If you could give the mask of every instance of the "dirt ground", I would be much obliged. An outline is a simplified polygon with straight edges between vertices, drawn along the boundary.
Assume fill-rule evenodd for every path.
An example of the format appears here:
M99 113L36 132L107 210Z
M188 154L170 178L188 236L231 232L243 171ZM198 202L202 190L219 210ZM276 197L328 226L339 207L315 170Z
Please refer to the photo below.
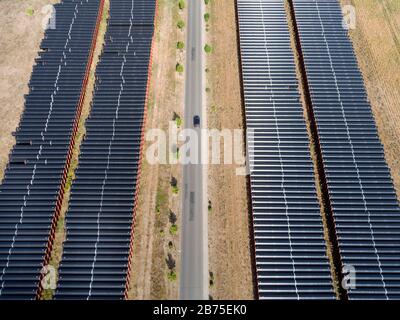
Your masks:
M178 299L179 292L180 240L181 214L180 216L181 200L180 191L174 195L170 182L172 177L176 178L178 188L181 189L181 165L154 165L147 163L145 156L143 159L139 198L136 220L132 270L128 299ZM186 11L178 11L178 1L158 0L158 10L157 25L155 33L155 41L153 49L153 61L152 76L150 86L146 126L145 131L155 128L167 131L169 122L173 120L174 112L182 117L184 79L183 74L178 74L175 70L176 62L184 65L185 55L184 50L177 50L177 41L185 41L185 31L179 30L176 26L179 19L186 20ZM178 229L177 234L170 234L170 228L176 218ZM145 152L152 142L145 142L144 152ZM171 270L173 275L168 279Z
M215 300L224 299L254 299L254 292L251 257L249 223L249 209L247 205L247 177L236 175L237 165L209 165L209 198L211 202L211 209L209 215L209 257L210 279L210 297ZM210 89L208 96L208 120L209 128L223 129L243 129L243 117L244 109L242 105L236 29L235 1L211 1L207 8L211 17L206 26L208 30L207 41L213 49L207 60L207 85Z
M365 82L369 98L376 121L380 138L384 146L386 159L391 170L398 197L400 199L400 87L400 0L341 0L342 4L353 4L356 9L356 29L351 31L350 35L354 45L357 57Z
M0 7L0 106L0 116L1 120L0 133L0 181L2 180L5 168L8 162L8 156L11 149L15 142L15 138L11 135L19 125L20 115L22 114L24 106L24 94L28 94L28 83L31 75L32 69L44 32L42 25L42 20L46 16L40 12L45 5L57 3L57 0L0 0Z

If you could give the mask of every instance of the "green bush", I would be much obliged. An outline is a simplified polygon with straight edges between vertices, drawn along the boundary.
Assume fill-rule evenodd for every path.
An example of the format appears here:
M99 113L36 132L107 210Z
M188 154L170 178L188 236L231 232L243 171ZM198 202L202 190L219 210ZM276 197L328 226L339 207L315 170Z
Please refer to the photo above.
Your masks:
M182 10L185 8L185 1L183 0L179 0L179 9Z
M177 26L179 29L183 29L185 26L185 22L183 20L179 20L177 24Z
M182 64L178 63L176 65L176 70L178 73L182 73L184 70L184 68Z
M210 18L210 14L209 13L205 13L204 15L204 19L207 23L208 22Z
M178 194L179 192L179 187L177 186L172 186L172 190L173 194ZM179 150L177 153L177 159L179 156Z
M177 126L178 127L182 126L183 122L183 121L179 114L175 112L174 111L172 120L175 121L175 122Z
M184 49L184 43L180 41L178 42L177 43L177 49L181 49L180 50Z
M173 282L177 280L177 275L175 271L170 271L169 273L168 271L167 277L169 281Z
M32 8L28 8L26 11L27 15L29 16L33 16L34 14L34 9Z
M175 120L177 127L181 127L183 122L181 118L179 117L175 119Z
M211 0L204 0L205 4L208 5L210 1Z
M171 235L176 235L178 231L178 226L175 224L174 224L170 227L169 231Z
M212 51L212 47L208 44L207 43L204 47L205 52L207 53L211 53Z

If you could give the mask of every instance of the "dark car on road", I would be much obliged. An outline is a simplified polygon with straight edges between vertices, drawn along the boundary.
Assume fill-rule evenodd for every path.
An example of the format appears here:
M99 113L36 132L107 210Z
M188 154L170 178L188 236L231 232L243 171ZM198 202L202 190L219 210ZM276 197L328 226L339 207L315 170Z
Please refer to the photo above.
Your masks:
M195 117L194 115L193 122L194 127L200 127L200 118L197 114Z

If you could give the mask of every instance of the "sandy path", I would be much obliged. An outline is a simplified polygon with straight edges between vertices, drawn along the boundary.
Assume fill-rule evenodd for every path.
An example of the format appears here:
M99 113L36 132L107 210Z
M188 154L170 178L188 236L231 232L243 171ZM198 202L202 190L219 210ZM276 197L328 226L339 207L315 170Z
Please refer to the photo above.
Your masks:
M210 279L214 281L210 288L210 294L213 299L254 299L253 292L249 227L249 209L247 205L247 198L246 177L236 175L236 165L209 165L209 197L212 207L209 217L209 247ZM207 10L212 15L209 22L208 41L213 47L213 52L209 57L207 65L208 70L207 77L210 90L208 111L209 127L219 129L238 129L243 128L243 117L244 107L242 106L237 42L236 35L235 1L212 1Z

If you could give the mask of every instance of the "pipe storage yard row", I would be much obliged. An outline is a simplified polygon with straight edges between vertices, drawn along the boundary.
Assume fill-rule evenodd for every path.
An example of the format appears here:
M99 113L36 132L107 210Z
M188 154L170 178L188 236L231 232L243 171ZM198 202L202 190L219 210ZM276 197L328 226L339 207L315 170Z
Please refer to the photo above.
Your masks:
M253 214L258 291L259 299L335 299L324 237L322 220L317 196L307 130L299 95L294 58L292 50L284 3L282 0L237 0L246 117L248 136L248 149L251 172L251 191Z
M337 0L312 1L304 0L292 0L292 6L296 19L302 54L309 86L311 100L317 126L327 184L336 232L342 267L353 267L356 272L356 288L350 288L347 293L348 299L400 299L400 273L399 269L400 243L400 211L389 170L385 161L383 149L378 136L375 123L364 85L347 31L342 28L342 12Z
M338 0L235 0L237 9L250 176L255 274L258 299L400 299L400 208L352 45L343 26L343 17ZM126 299L133 257L133 243L149 83L151 68L157 0L111 0L105 40L95 74L93 99L79 156L79 162L72 185L68 211L66 215L66 237L54 299ZM0 299L39 299L43 291L42 282L52 251L54 237L62 206L69 171L73 172L75 167L70 165L74 147L79 124L86 91L90 92L91 85L87 85L105 0L62 0L55 6L56 18L47 30L30 81L23 114L15 134L16 139L0 190ZM207 298L208 282L214 283L214 274L199 272L206 264L198 262L207 257L182 245L181 298ZM202 0L189 0L189 35L195 35L206 16L201 10ZM203 246L204 234L186 232L191 228L201 232L201 225L183 223L183 243ZM196 46L187 41L188 54L194 64L204 48L200 32ZM202 113L189 103L184 125L189 126L194 116ZM187 101L204 93L201 85L199 90L186 90ZM345 275L350 277L349 287L337 287ZM204 208L189 196L193 211ZM201 185L197 177L192 181L197 187ZM188 76L194 70L187 64Z
M335 278L342 280L346 272L354 270L356 287L344 287L339 289L341 299L399 299L400 212L398 203L363 83L348 35L342 24L343 19L338 0L287 0L293 22L302 80L305 84L304 92L316 145L318 171L322 174L322 196L327 202L328 223L334 267ZM335 298L325 250L321 219L316 197L307 136L298 93L293 58L284 7L286 0L237 0L238 7L244 90L250 164L258 292L260 298L299 299Z
M96 81L94 97L90 115L86 125L87 130L86 137L82 145L76 177L72 186L69 210L66 215L66 239L60 268L58 285L55 295L55 299L123 299L125 295L131 250L131 243L135 213L140 161L148 83L149 68L156 7L156 0L116 0L110 2L110 13L103 51L96 72Z
M153 69L153 55L155 39L155 32L157 27L158 9L158 0L154 0L155 3L153 25L153 30L150 47L149 59L147 71L148 73L145 96L144 107L144 116L141 131L141 138L140 151L138 163L138 169L136 181L137 181L134 197L133 224L132 222L131 227L131 236L127 275L125 286L124 298L128 299L131 281L132 270L133 266L132 267L134 256L134 246L135 234L136 216L138 208L139 194L141 183L142 165L144 153L144 144L145 128L147 119L147 115L149 104L149 93L152 74Z
M55 6L56 14L55 26L46 30L45 37L41 44L41 50L34 66L29 86L30 91L26 98L25 109L16 133L16 144L12 150L3 183L0 187L0 299L33 299L40 295L41 270L48 262L63 195L66 176L69 165L88 75L88 69L91 63L93 43L97 35L98 18L101 0L65 0Z

